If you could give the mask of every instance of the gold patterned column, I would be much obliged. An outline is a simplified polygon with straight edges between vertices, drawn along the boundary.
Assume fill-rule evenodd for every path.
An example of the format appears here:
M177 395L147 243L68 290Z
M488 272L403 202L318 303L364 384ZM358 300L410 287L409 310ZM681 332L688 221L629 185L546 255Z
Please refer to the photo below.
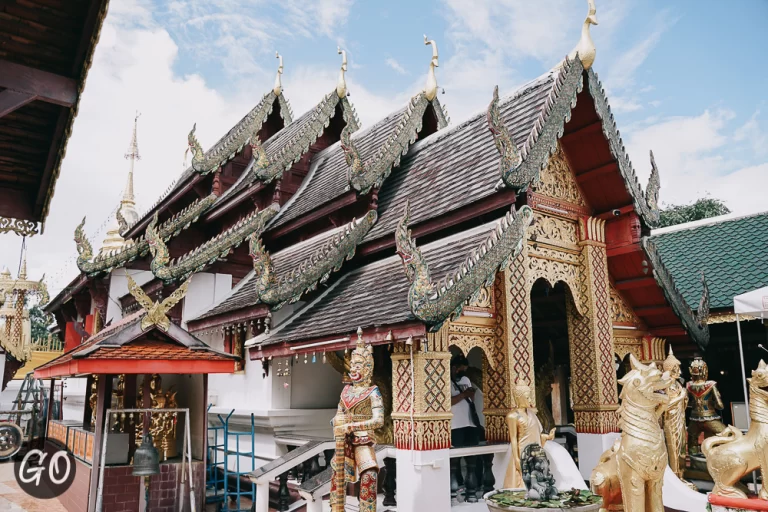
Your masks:
M450 359L447 343L446 328L436 333L428 334L426 343L413 340L413 353L411 357L411 346L401 343L395 344L392 355L393 406L394 442L397 449L424 451L450 448L451 440Z
M589 217L581 221L581 281L582 293L588 298L584 314L579 314L571 297L567 301L567 311L570 346L572 389L575 417L575 425L578 432L599 434L618 431L617 416L618 400L616 376L614 365L614 342L612 330L609 285L604 229L605 221Z
M497 273L493 288L495 308L495 335L493 339L492 364L484 358L483 379L484 411L486 422L486 440L498 442L508 441L509 437L505 419L511 408L511 388L514 375L511 370L510 346L508 336L510 321L507 314L510 304L510 296L509 291L510 273L507 269ZM511 265L519 264L518 258Z
M523 250L508 266L504 271L506 301L504 303L507 329L505 334L509 349L508 358L508 366L510 370L510 387L518 383L533 387L535 383L533 353L533 336L530 293L530 286L528 245L526 244Z

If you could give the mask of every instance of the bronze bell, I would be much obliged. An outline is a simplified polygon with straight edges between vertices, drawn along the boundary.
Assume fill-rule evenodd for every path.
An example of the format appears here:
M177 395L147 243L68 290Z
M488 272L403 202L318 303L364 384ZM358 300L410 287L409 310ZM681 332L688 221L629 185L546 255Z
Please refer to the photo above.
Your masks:
M160 473L159 454L154 445L151 434L148 433L143 439L142 444L134 451L132 476L152 476Z

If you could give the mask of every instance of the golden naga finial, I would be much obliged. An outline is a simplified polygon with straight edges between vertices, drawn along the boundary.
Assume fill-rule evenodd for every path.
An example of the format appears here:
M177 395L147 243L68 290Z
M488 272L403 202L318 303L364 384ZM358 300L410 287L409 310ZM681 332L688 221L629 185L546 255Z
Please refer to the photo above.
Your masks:
M276 51L276 58L279 59L279 64L274 84L273 91L277 97L280 95L282 91L281 75L283 74L283 59L281 55Z
M170 327L171 322L167 314L175 305L183 299L187 292L191 278L189 278L176 290L162 302L153 301L135 281L128 275L128 289L131 294L147 313L141 320L141 329L145 330L155 325L159 327L162 331L167 331Z
M347 87L345 79L345 73L347 70L347 60L346 51L337 46L337 53L342 55L342 63L337 84L336 91L339 98L344 98L347 94Z
M590 25L598 25L596 14L595 0L588 0L588 4L589 8L588 13L582 26L581 37L578 43L568 56L568 60L572 60L578 55L582 63L584 70L590 69L595 59L596 53L596 48L590 34Z
M428 74L425 90L425 95L428 100L431 101L436 97L438 88L435 73L435 68L439 66L438 59L438 48L435 40L429 40L425 34L424 37L424 45L432 45L432 58L430 62L430 68Z

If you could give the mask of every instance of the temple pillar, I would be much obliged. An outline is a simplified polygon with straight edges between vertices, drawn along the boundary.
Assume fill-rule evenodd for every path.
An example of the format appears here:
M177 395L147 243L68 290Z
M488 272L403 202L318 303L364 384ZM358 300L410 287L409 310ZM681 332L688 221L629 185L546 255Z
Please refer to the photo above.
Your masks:
M493 289L496 311L496 332L493 351L494 365L485 364L483 381L484 411L486 422L486 439L490 442L505 442L509 440L506 417L512 408L511 390L519 375L522 382L533 383L533 357L532 334L530 322L530 302L527 288L528 276L527 255L525 249L518 257L511 261L509 265L497 274Z
M413 341L413 345L395 344L392 359L394 445L396 449L396 463L398 480L397 497L398 512L422 512L426 510L448 510L450 506L450 457L449 450L451 441L450 360L445 330L438 332L428 334L426 341Z
M582 475L587 479L603 451L610 447L618 434L618 400L616 370L614 364L614 342L612 330L608 269L604 231L605 221L589 217L581 220L580 241L581 295L587 298L584 302L584 311L580 314L570 296L566 303L570 348L572 396L579 447L579 464Z

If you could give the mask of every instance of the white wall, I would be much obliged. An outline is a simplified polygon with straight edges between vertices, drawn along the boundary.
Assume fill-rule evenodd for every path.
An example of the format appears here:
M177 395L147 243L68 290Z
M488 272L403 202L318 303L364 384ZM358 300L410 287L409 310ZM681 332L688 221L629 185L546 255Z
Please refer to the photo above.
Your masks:
M154 278L153 274L148 271L138 271L132 270L128 271L124 268L119 268L112 271L109 282L109 299L107 305L107 317L104 321L105 324L110 321L114 323L122 319L123 315L120 305L119 298L128 293L128 286L127 275L129 275L141 286L145 284Z
M303 354L298 362L294 361L292 370L291 395L291 408L296 409L336 408L339 402L340 394L343 388L341 376L331 365L322 363L322 353L316 353L317 362L312 364L312 354L308 358L309 363L305 364Z
M252 361L245 357L245 371L234 374L209 374L209 388L208 395L209 401L219 408L227 409L262 410L273 408L272 391L272 375L267 378L262 378L262 367L260 361Z
M184 301L182 315L182 326L186 328L186 322L197 317L200 314L205 311L228 294L232 288L232 276L228 274L197 273L193 275Z

